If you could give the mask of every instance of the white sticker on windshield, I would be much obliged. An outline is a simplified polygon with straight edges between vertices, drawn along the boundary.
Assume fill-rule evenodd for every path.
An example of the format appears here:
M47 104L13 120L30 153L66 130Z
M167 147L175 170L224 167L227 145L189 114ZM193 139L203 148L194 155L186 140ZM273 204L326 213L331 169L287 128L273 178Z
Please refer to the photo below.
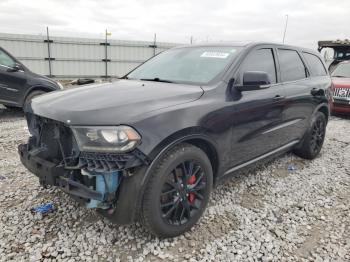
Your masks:
M201 57L212 58L218 58L225 59L231 54L222 52L215 52L211 51L209 52L204 52L201 56Z

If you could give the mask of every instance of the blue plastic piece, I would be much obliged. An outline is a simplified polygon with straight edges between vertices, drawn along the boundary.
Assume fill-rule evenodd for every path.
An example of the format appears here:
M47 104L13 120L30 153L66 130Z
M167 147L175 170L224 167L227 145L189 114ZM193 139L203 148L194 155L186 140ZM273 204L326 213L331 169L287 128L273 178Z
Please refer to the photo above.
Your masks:
M96 180L96 186L95 190L103 194L105 201L109 193L112 193L116 191L119 185L120 181L121 171L118 171L114 172L106 173L92 172L88 175L95 176ZM91 199L86 205L87 208L109 208L105 206L104 206L101 201L93 199Z
M54 209L54 205L51 203L47 203L43 204L31 209L32 212L39 213L43 214L51 211Z
M294 165L290 164L288 167L288 171L291 172L293 172L297 169Z

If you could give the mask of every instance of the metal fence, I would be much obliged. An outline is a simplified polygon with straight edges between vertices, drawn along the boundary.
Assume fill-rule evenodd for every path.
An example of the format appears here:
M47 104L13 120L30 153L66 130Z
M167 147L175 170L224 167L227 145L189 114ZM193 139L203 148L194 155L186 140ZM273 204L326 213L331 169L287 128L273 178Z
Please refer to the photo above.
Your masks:
M171 43L139 41L128 41L120 40L104 39L71 38L65 37L49 37L49 34L45 35L32 35L10 34L0 33L0 46L7 50L21 61L25 65L34 72L56 78L65 79L79 78L120 77L138 65L156 54L179 44Z

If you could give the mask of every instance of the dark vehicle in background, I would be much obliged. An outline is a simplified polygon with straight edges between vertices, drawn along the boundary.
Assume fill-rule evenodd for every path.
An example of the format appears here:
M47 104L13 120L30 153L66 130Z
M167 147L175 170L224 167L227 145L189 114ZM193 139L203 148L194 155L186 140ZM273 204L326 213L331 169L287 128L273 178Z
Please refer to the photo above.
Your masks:
M187 231L198 221L206 207L213 187L223 179L258 162L291 151L306 159L314 159L320 152L325 136L331 98L331 79L318 53L313 51L290 46L265 43L254 43L245 45L213 44L173 48L158 55L143 64L116 82L48 94L34 99L26 114L31 136L27 144L19 145L19 152L22 163L39 178L41 184L57 186L89 208L93 208L112 221L121 224L130 223L140 220L153 234L164 237L172 237Z
M324 54L326 63L330 72L332 72L337 65L339 63L343 61L350 60L350 40L346 39L344 40L320 41L318 43L318 51L320 52L324 49L326 50ZM328 51L332 51L333 54L328 54ZM327 50L327 49L331 49L332 50Z
M350 60L348 61L344 61L337 64L333 70L332 75L331 73L333 85L333 94L332 113L341 113L350 114Z
M32 72L6 51L0 47L0 104L3 104L8 107L22 107L30 102L32 98L51 91L63 89L61 84L48 78L44 76L39 75Z

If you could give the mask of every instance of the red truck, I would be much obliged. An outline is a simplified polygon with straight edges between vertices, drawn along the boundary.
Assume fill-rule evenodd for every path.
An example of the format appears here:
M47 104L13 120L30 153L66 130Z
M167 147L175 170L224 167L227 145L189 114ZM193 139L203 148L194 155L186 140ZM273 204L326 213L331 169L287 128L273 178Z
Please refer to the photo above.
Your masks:
M328 50L324 53L326 62L328 64L330 73L331 73L333 86L333 103L331 107L332 113L341 113L350 114L350 40L346 40L326 41L318 41L318 49L320 53L323 48L332 49L333 55L330 56Z

